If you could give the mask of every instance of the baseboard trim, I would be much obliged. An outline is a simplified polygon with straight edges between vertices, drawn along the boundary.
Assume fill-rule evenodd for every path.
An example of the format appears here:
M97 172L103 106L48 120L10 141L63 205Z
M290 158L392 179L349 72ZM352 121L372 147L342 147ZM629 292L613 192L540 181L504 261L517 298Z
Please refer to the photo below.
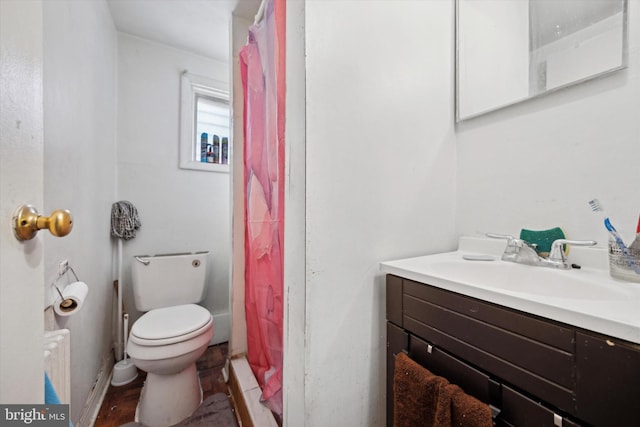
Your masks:
M230 370L228 386L236 411L236 416L241 427L279 427L272 412L260 403L261 390L249 365L245 355L241 355L230 359Z
M109 387L114 364L113 354L111 350L103 358L101 367L98 373L93 387L86 401L79 420L75 425L78 427L93 427L99 413L101 406Z

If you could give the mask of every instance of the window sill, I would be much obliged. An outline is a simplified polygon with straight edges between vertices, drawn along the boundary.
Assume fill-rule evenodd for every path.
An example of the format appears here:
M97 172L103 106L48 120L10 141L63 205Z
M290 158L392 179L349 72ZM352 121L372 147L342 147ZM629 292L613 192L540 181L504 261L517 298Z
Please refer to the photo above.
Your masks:
M180 167L182 169L196 170L205 171L227 173L229 173L229 164L218 164L190 161L188 162L181 162Z

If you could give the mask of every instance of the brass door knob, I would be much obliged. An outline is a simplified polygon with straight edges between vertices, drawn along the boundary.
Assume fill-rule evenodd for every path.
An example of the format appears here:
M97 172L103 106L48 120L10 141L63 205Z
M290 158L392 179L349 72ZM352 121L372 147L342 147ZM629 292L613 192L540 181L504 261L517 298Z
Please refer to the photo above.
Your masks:
M22 205L17 210L13 218L14 231L16 238L20 241L30 240L35 237L39 229L48 229L54 236L61 237L65 236L70 233L73 223L70 211L61 209L53 211L51 215L47 217L38 214L37 210L32 205Z

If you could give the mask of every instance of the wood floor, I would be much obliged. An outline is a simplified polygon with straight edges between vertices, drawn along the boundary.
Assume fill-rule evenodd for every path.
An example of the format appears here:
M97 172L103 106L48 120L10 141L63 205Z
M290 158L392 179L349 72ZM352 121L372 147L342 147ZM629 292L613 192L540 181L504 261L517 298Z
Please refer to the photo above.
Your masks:
M134 420L137 402L146 376L145 372L139 370L138 378L127 385L116 387L110 385L95 422L94 427L118 427ZM203 393L203 400L212 395L221 392L229 395L222 373L228 353L228 343L223 343L214 346L210 346L196 364L200 377Z

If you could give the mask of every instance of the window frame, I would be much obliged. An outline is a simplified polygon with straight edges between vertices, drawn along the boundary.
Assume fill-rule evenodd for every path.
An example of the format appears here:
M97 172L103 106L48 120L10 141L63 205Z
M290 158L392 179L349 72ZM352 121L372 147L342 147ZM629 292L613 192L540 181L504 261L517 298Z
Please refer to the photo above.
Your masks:
M184 169L217 172L229 173L229 166L232 156L232 142L230 136L228 144L228 164L207 163L196 161L196 149L200 149L195 133L196 123L196 102L198 96L203 96L222 101L228 104L230 109L230 97L227 83L215 80L210 78L189 73L186 70L181 77L180 131L180 144L179 168ZM231 130L231 110L230 115L229 129Z

